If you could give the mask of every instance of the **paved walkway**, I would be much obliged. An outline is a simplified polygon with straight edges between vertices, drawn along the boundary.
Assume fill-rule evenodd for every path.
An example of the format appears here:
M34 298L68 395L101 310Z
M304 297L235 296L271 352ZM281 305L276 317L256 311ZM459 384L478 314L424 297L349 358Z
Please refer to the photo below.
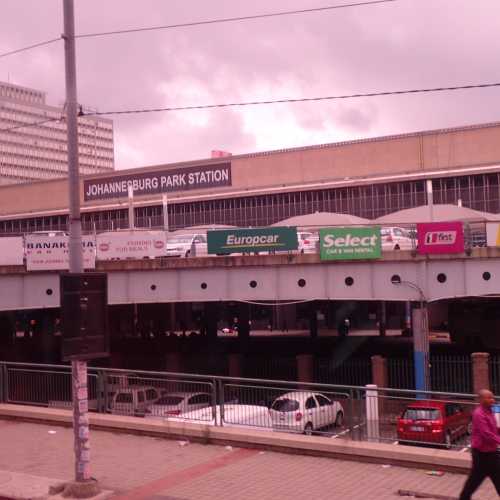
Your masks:
M456 497L466 476L447 473L441 477L427 475L425 471L320 458L243 449L228 449L222 446L206 445L131 435L91 431L92 457L92 472L104 488L113 490L119 500L151 499L156 500L293 500L353 499L374 500L402 498L397 495L397 489L412 490ZM73 477L72 430L68 428L0 420L0 470L68 480ZM490 500L497 498L489 479L474 498L478 500Z

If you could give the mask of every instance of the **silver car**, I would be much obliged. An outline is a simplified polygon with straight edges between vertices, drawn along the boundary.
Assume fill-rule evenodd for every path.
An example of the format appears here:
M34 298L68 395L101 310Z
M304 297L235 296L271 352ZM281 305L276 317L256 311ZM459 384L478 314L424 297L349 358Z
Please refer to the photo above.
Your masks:
M169 257L185 257L205 255L207 254L207 244L206 235L198 233L196 234L185 234L167 237L166 254Z

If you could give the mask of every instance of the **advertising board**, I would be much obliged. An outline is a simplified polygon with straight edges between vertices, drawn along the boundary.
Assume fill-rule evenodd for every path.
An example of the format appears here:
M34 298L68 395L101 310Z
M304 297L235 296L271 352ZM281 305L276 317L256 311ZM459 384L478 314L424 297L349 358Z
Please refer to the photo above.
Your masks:
M381 235L379 227L339 227L337 228L328 228L320 229L320 256L321 260L344 260L367 259L376 259L381 257Z
M435 254L462 253L464 250L464 240L463 223L458 221L449 222L419 223L417 226L418 248L417 249L419 254Z
M53 235L49 234L31 234L26 236L25 244L26 260L26 266L28 271L46 270L69 270L69 252L68 248L69 236L62 234ZM83 258L83 265L85 269L94 269L96 257L95 244L95 236L82 236Z
M97 234L96 243L97 260L139 259L160 257L166 255L166 233L163 231L120 231Z
M492 222L488 222L486 226L487 232L487 246L500 247L500 223Z
M223 254L253 252L286 251L297 250L298 244L297 231L295 227L268 227L264 228L233 230L220 230L207 232L207 249L209 254Z

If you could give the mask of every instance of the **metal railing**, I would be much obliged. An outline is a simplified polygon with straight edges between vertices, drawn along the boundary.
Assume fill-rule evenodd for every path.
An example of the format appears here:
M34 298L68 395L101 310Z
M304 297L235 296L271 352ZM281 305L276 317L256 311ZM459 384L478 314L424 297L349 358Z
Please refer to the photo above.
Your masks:
M472 393L472 361L470 356L466 355L432 355L430 359L431 385L431 390L436 391L459 393ZM387 360L388 376L388 386L397 389L405 389L410 390L415 387L414 374L414 364L413 359L407 358L390 358Z
M199 423L207 425L224 426L320 435L329 438L426 445L435 445L468 450L471 415L474 404L474 396L470 394L420 391L357 386L294 382L290 381L236 378L190 374L89 368L89 409L96 412L126 415L144 418ZM0 362L0 402L64 408L71 408L71 372L68 366Z

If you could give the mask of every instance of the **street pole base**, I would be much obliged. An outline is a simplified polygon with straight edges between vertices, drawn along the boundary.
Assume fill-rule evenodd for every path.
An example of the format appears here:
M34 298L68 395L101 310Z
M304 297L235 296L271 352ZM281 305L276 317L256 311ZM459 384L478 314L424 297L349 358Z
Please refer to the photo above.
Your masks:
M101 492L101 488L96 480L91 479L86 481L76 481L60 483L49 488L49 495L60 495L65 498L90 498L98 496Z

